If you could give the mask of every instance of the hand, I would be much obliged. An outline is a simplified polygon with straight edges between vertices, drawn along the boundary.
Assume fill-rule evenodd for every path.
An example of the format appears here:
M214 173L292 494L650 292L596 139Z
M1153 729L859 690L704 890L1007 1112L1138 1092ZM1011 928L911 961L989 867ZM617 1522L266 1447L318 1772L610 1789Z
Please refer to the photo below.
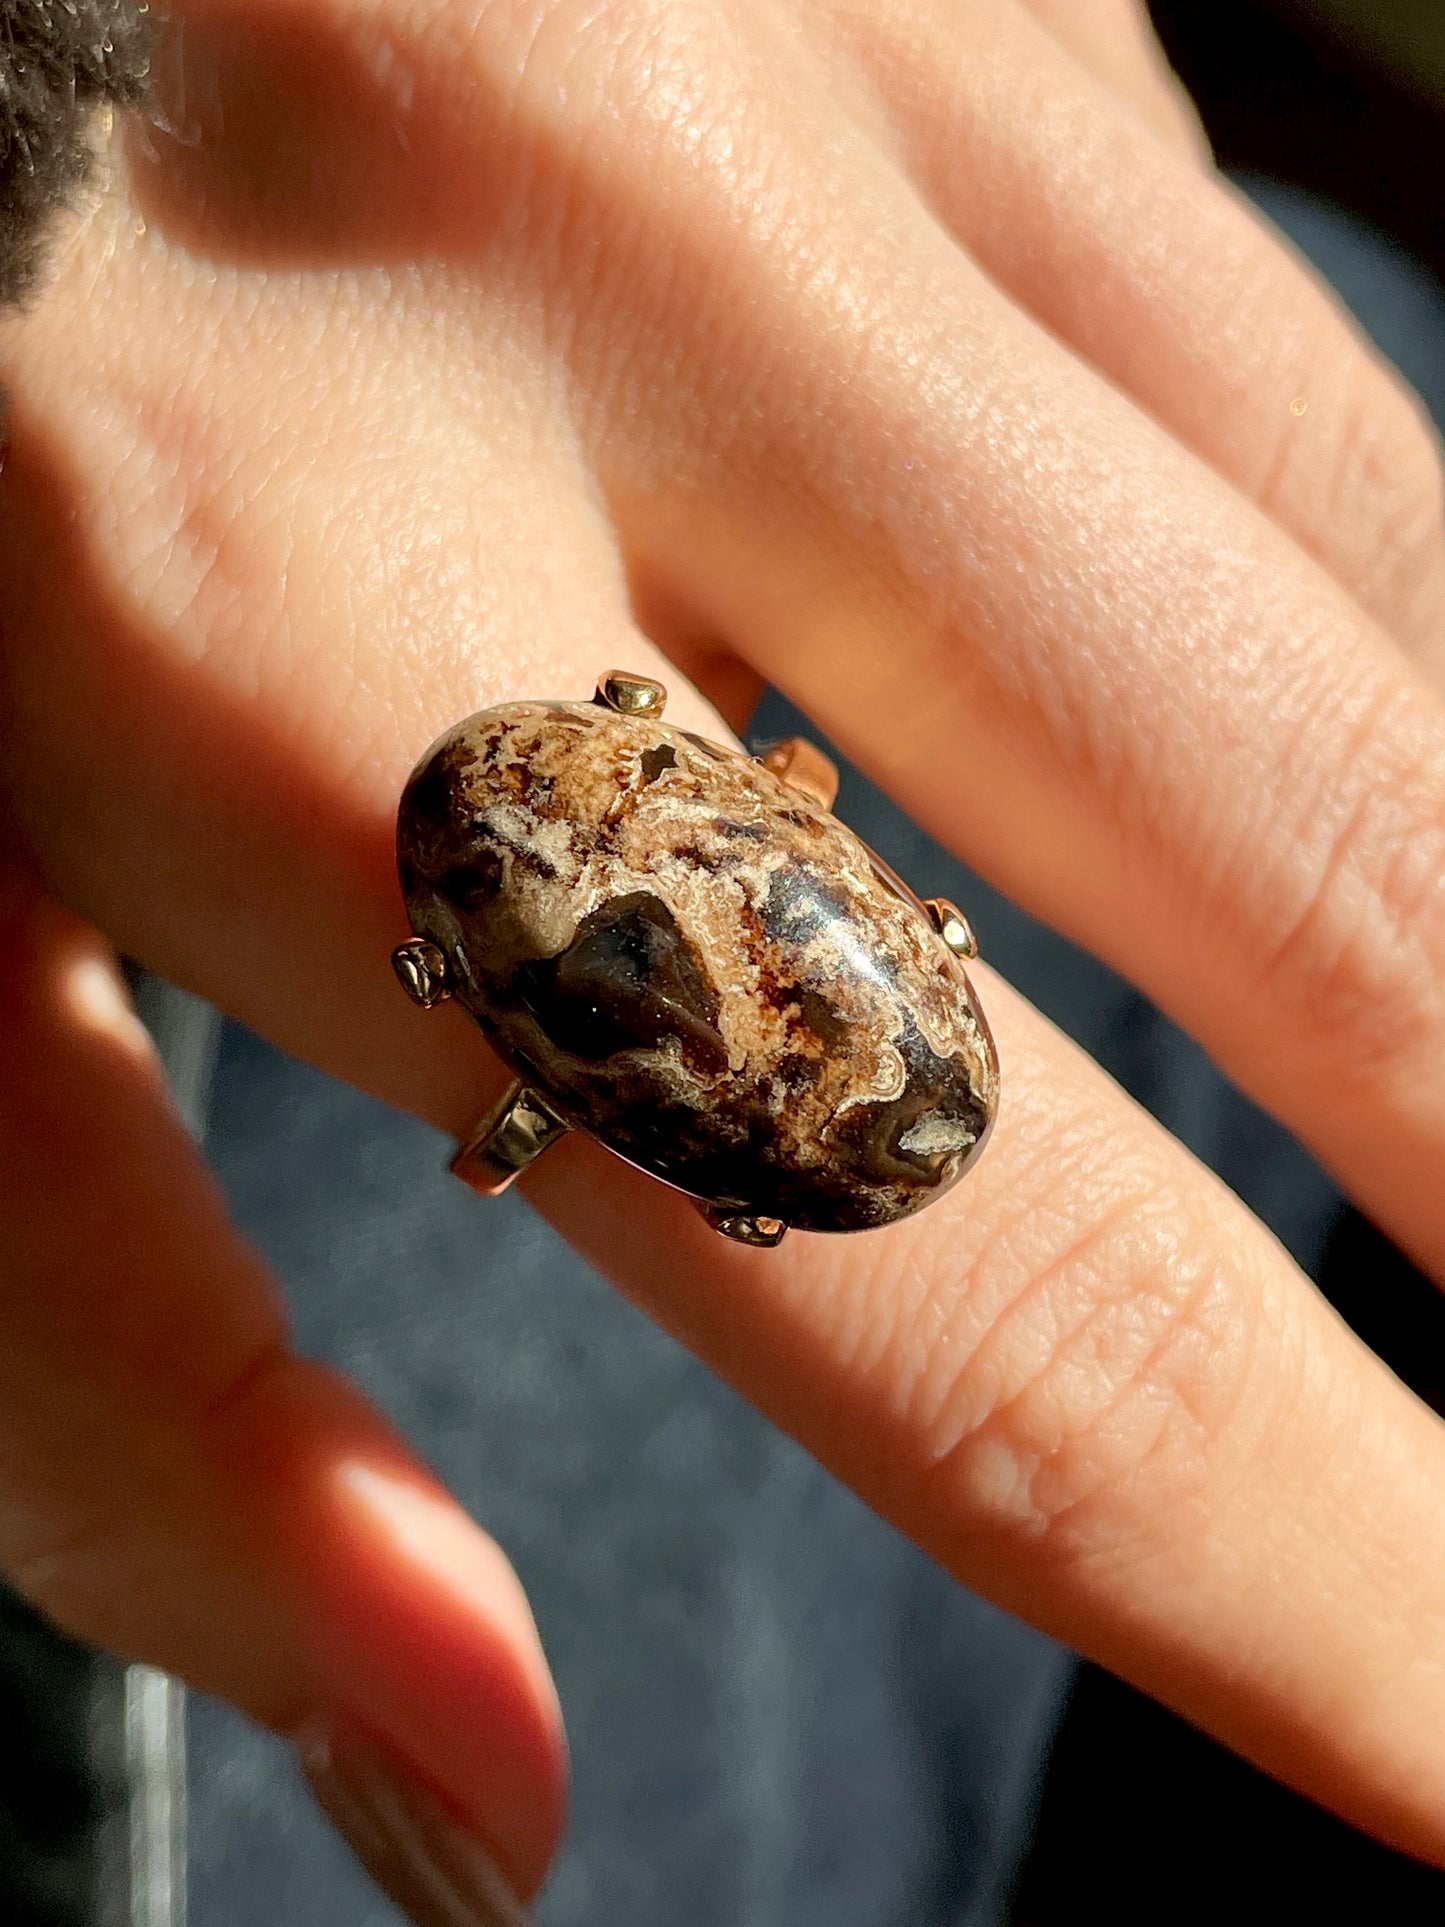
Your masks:
M75 916L306 1057L460 1134L499 1086L499 1071L461 1015L409 1010L386 963L403 927L390 854L395 797L415 755L463 713L521 694L585 694L604 664L663 673L676 719L718 733L771 678L933 830L1019 898L1132 975L1304 1138L1437 1276L1445 1270L1442 910L1445 899L1445 560L1436 456L1410 405L1320 292L1218 182L1130 7L995 0L673 2L182 0L163 63L163 124L132 137L39 303L3 337L13 439L0 505L5 810L43 893L17 882L9 914L1 1191L8 1342L0 1361L0 1563L64 1625L183 1671L287 1731L318 1719L373 1738L485 1838L519 1891L540 1878L558 1823L559 1742L532 1637L505 1572L351 1393L289 1355L271 1290L228 1230ZM528 1192L610 1275L962 1578L1123 1673L1352 1819L1445 1866L1444 1437L1233 1200L1005 986L980 973L1005 1075L1002 1123L980 1169L936 1208L890 1232L754 1254L716 1241L686 1205L573 1140L540 1163Z

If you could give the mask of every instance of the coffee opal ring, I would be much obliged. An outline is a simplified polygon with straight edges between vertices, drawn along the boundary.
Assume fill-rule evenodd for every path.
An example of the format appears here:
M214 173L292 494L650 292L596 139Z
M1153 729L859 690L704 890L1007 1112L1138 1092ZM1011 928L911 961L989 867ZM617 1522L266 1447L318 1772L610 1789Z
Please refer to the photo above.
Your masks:
M666 691L651 678L608 673L591 702L517 701L458 722L426 752L402 792L397 828L399 874L413 935L392 954L402 986L425 1009L452 996L476 1021L518 1080L456 1156L451 1169L480 1192L496 1195L566 1130L578 1131L693 1199L718 1232L749 1245L775 1246L789 1228L842 1233L884 1226L913 1214L952 1186L980 1153L998 1106L996 1048L964 967L977 949L965 917L946 900L921 901L831 811L837 775L827 757L800 738L777 744L755 759L662 723Z

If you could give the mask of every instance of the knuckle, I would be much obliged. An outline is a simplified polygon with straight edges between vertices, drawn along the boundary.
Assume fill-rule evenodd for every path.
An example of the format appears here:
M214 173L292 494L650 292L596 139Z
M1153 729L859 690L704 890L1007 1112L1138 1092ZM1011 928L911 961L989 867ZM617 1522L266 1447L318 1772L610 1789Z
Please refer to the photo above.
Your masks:
M1333 505L1335 525L1347 528L1358 522L1366 545L1360 559L1358 591L1368 607L1389 613L1413 630L1418 620L1439 614L1438 608L1418 609L1422 594L1438 582L1445 531L1445 484L1437 441L1416 403L1392 380L1371 365L1356 384L1336 462L1336 484Z
M1260 1008L1312 1042L1340 1087L1375 1085L1419 1060L1421 1046L1440 1030L1445 973L1445 760L1422 726L1412 690L1375 704L1363 725L1350 732L1334 760L1341 777L1291 843L1300 877L1278 897L1295 903L1277 936L1264 946L1259 974Z
M1254 1349L1258 1293L1245 1262L1222 1258L1217 1224L1204 1228L1174 1187L1155 1177L1094 1214L1083 1233L1060 1224L1041 1240L1037 1211L1000 1233L975 1269L967 1297L1009 1301L975 1344L951 1348L962 1360L929 1389L921 1422L929 1444L924 1503L934 1515L962 1520L965 1532L1014 1543L1054 1563L1135 1560L1162 1550L1176 1523L1213 1477Z
M1420 404L1374 356L1340 329L1331 344L1315 349L1311 374L1301 382L1300 399L1306 410L1266 492L1265 508L1282 513L1287 499L1300 486L1315 499L1320 522L1349 586L1371 612L1400 632L1407 642L1424 640L1445 611L1445 480L1437 437Z

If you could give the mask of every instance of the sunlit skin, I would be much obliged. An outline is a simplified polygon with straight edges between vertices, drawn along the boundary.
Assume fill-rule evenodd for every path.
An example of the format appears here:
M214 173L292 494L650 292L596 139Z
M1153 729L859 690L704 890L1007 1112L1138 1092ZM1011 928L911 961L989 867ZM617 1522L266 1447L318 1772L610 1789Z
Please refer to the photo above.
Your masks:
M407 932L391 862L395 800L419 752L461 715L523 695L584 698L611 665L665 681L670 723L724 735L771 679L944 842L1153 994L1438 1277L1444 1270L1445 559L1437 453L1413 405L1302 269L1213 175L1193 120L1125 0L349 0L181 0L163 54L156 124L114 136L96 194L63 225L45 292L0 332L12 438L0 491L0 795L16 857L5 886L0 1094L0 1567L65 1627L177 1670L284 1731L353 1721L465 1816L521 1892L540 1882L562 1822L562 1739L536 1638L507 1567L355 1392L289 1353L276 1291L225 1215L106 972L116 944L294 1051L461 1136L502 1089L503 1073L455 1005L423 1014L397 990L388 953ZM525 1180L530 1198L628 1292L968 1583L1099 1658L1353 1820L1445 1867L1445 1434L1345 1329L1240 1205L985 967L977 971L1003 1064L1003 1113L979 1168L933 1209L888 1231L749 1252L714 1237L684 1202L567 1138Z

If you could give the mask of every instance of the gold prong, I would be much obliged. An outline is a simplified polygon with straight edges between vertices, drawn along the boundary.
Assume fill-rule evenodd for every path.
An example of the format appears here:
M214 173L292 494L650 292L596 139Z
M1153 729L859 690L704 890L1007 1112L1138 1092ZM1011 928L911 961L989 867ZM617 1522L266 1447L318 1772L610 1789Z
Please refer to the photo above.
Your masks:
M838 771L830 758L808 739L793 737L769 746L755 760L826 810L832 809L838 791Z
M936 929L949 949L956 955L966 960L976 958L978 954L977 942L967 918L948 899L934 898L926 900L925 906Z
M650 719L661 718L667 700L665 687L655 680L612 670L600 678L594 700L600 705L627 716Z
M392 954L392 965L402 986L415 1003L424 1009L431 1009L451 995L449 967L444 953L434 944L423 938L413 938L397 947Z
M705 1221L719 1234L736 1242L757 1248L774 1248L780 1244L788 1228L783 1220L705 1203L700 1208Z
M539 1093L519 1080L511 1087L451 1160L450 1171L475 1191L487 1196L499 1196L535 1159L570 1128Z

